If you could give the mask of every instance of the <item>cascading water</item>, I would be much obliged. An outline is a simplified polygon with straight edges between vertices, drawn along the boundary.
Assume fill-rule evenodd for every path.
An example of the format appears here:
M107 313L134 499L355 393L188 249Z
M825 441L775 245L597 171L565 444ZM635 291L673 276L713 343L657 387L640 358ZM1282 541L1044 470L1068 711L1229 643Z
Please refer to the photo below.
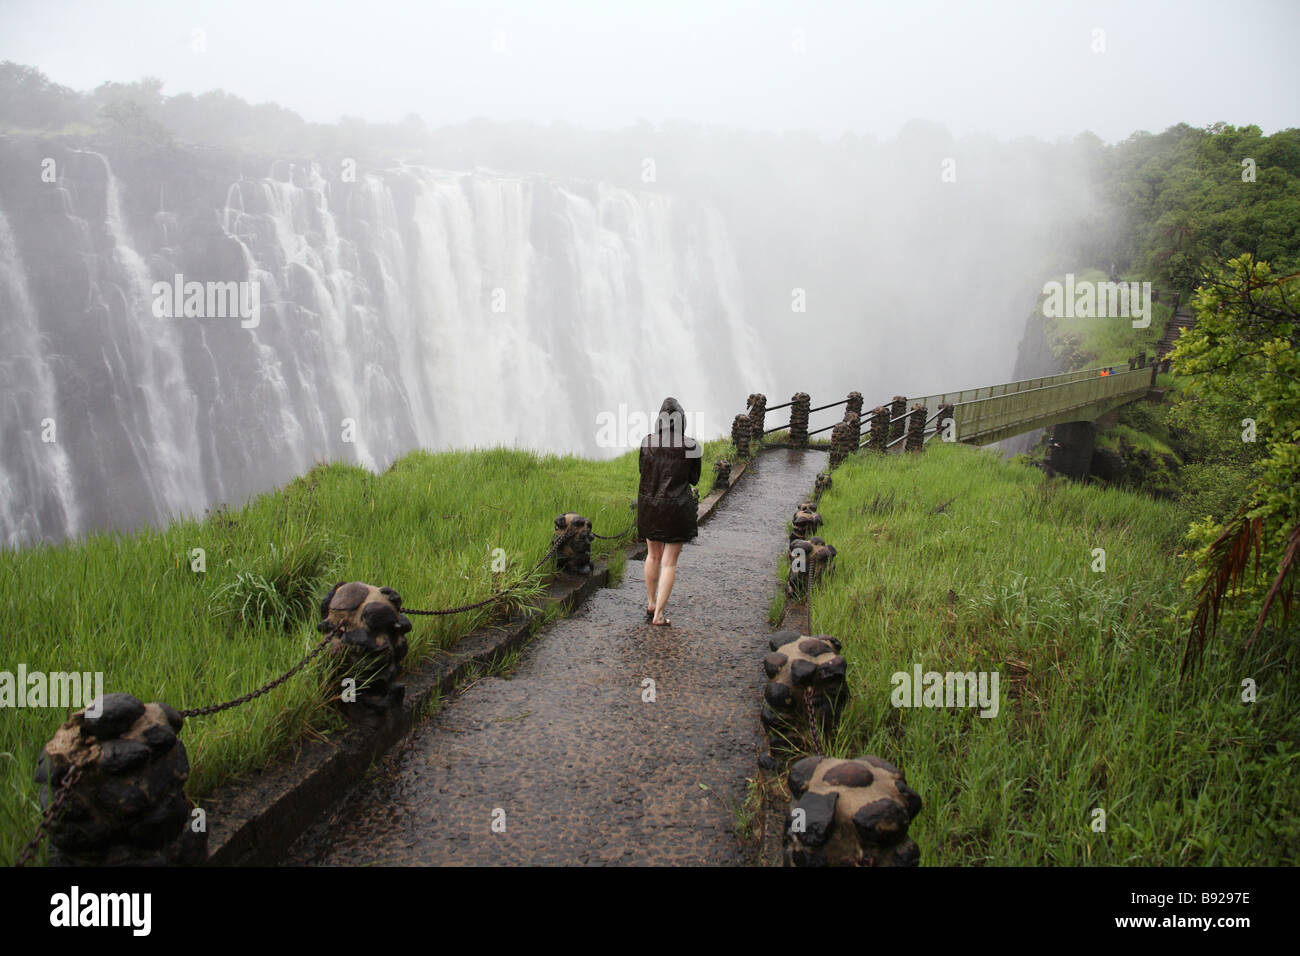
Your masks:
M80 529L80 515L71 476L72 467L64 446L59 444L56 418L57 396L53 368L44 350L37 313L27 286L25 273L9 222L0 209L0 315L4 316L5 349L0 355L0 389L4 389L3 416L0 420L0 445L4 450L0 465L0 535L7 547L45 535L61 537L75 535Z
M203 168L154 182L128 162L122 180L99 153L67 151L58 181L31 202L0 196L0 294L4 339L4 461L0 473L0 532L7 547L103 529L160 522L269 489L325 460L344 460L379 470L412 447L518 446L602 457L628 449L598 445L597 414L653 410L670 393L701 416L701 438L721 434L742 395L768 376L743 318L740 276L726 230L716 211L671 198L598 184L485 172L459 173L404 167L346 181L324 179L319 169L277 162L263 179ZM174 279L183 284L256 283L257 314L172 314ZM41 421L57 421L56 441L41 441Z

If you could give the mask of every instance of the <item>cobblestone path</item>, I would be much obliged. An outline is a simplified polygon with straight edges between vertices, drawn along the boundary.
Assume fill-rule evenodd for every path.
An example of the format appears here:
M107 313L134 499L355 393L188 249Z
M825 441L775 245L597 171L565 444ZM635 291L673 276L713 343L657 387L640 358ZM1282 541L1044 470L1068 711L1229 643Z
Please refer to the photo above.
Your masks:
M573 616L551 624L525 649L514 675L477 681L416 730L390 773L358 787L343 803L335 822L298 841L288 862L334 865L563 864L743 864L728 808L744 799L745 778L754 776L762 739L758 719L768 627L766 618L789 514L811 491L824 452L767 451L737 482L694 542L683 548L668 614L672 628L644 625L643 562L628 561L621 586L597 591ZM655 702L642 701L646 678L654 681Z

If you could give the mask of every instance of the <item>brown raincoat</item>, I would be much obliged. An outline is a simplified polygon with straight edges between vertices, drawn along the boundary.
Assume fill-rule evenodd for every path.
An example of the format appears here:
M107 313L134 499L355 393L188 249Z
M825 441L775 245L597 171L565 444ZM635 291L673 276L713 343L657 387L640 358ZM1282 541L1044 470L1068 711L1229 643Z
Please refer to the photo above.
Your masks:
M665 430L660 441L653 432L642 441L639 456L640 479L637 514L639 535L647 540L677 543L686 543L697 536L697 506L690 487L696 485L701 476L702 450L695 440Z

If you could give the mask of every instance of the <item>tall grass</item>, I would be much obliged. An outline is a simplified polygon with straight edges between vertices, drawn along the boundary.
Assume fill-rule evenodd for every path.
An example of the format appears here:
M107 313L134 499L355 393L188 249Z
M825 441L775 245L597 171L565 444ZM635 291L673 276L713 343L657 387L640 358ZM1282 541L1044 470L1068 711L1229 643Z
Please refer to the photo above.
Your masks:
M855 456L836 471L834 488L822 498L823 535L838 548L835 573L815 595L813 630L843 639L853 696L831 749L839 757L873 753L898 764L926 803L912 828L927 864L946 865L1238 865L1294 863L1300 856L1300 697L1291 678L1295 647L1258 647L1249 656L1229 649L1228 641L1192 680L1179 679L1180 631L1171 624L1184 565L1177 553L1182 530L1175 505L1124 492L1046 479L1042 473L963 446L936 445L920 456ZM894 708L891 676L916 664L926 671L998 671L1001 685L1000 712L988 719L968 709ZM1249 677L1260 689L1255 703L1242 702L1243 681ZM1095 548L1105 549L1105 571L1094 571ZM1098 808L1105 812L1105 832L1094 829Z
M318 602L335 580L361 580L395 588L411 608L441 608L470 603L521 577L549 548L555 515L573 509L592 519L597 533L616 534L631 524L637 488L637 454L601 461L496 449L406 455L380 476L351 465L326 464L241 508L134 534L100 534L58 546L0 552L0 606L6 626L0 670L103 672L105 688L187 709L238 697L288 669L317 642ZM273 692L231 711L188 721L182 735L193 765L188 794L198 800L230 777L265 764L308 734L336 726L325 669L315 664ZM11 861L40 818L33 773L37 755L68 714L50 709L0 710L0 862ZM491 607L459 615L414 619L408 666L491 619ZM705 443L700 492L712 487L712 462L730 442ZM593 553L606 554L627 542L594 541ZM493 573L498 547L506 555L506 571ZM192 571L195 549L203 549L204 572Z

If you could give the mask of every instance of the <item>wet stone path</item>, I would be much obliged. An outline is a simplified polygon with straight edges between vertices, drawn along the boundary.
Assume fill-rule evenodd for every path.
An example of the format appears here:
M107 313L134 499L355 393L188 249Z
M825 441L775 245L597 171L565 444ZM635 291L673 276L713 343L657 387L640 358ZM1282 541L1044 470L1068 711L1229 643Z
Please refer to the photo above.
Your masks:
M644 623L643 562L628 561L621 586L596 591L574 615L548 625L524 651L513 676L479 680L414 731L391 772L360 786L343 801L334 822L299 840L286 863L335 865L562 864L743 864L728 805L739 806L762 744L758 717L771 601L786 520L811 490L825 453L772 450L751 466L682 553L669 609L670 629ZM654 681L655 702L643 701L646 678Z

